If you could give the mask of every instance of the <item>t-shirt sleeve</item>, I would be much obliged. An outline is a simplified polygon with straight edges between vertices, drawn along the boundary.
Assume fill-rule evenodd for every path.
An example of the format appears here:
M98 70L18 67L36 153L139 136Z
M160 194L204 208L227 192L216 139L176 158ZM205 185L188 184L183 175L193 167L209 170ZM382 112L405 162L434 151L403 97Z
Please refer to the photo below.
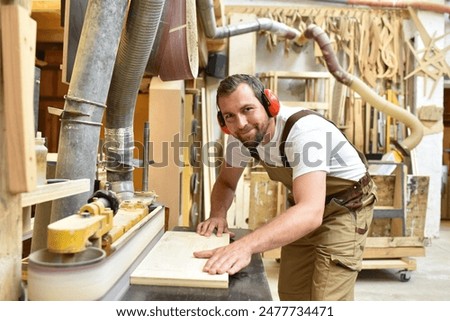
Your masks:
M330 168L327 163L327 151L330 146L327 146L327 135L331 135L331 132L327 132L323 127L317 125L316 121L308 121L309 116L298 121L292 128L288 136L285 148L286 156L293 170L293 179L304 174L315 171L324 171L328 173L330 172Z

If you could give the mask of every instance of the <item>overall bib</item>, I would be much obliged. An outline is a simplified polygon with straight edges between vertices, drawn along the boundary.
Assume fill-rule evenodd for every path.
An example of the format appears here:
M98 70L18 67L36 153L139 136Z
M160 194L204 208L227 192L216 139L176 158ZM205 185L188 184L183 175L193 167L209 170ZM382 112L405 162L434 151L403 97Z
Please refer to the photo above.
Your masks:
M326 190L325 209L321 226L307 235L281 248L280 266L278 288L280 300L299 300L304 301L313 300L330 301L354 299L354 285L362 264L362 256L369 227L372 221L373 209L376 199L376 187L368 172L357 182L350 180L328 176L326 180ZM260 161L271 179L283 183L290 192L292 188L292 169L289 165L284 154L284 148L283 143L279 150L285 162L286 167L275 167ZM285 142L291 128L294 123L303 116L317 113L307 110L303 110L291 116L286 123L282 136L282 142ZM287 203L294 204L293 197L289 194ZM358 152L363 162L368 166L364 155Z

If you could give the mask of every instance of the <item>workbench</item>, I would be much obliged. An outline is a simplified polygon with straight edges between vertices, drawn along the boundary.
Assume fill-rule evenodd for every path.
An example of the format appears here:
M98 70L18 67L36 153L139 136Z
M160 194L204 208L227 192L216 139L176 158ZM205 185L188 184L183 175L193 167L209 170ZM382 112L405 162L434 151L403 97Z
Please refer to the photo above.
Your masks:
M124 301L271 301L272 298L265 272L262 259L260 254L253 254L250 264L245 268L239 272L229 277L229 286L227 289L213 288L178 287L171 286L137 285L131 284L121 299ZM231 241L238 239L251 232L247 229L230 229L236 235ZM192 231L192 228L177 227L173 230L182 231Z

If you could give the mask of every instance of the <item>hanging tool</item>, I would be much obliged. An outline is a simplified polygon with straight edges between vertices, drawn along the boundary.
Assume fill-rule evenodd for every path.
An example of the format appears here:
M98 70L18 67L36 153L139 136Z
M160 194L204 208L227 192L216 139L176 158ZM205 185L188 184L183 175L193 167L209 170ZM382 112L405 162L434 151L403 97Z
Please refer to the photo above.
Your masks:
M393 142L401 155L405 158L409 159L410 151L419 144L423 136L423 126L419 119L409 112L402 108L387 100L383 97L379 95L363 81L347 72L341 67L333 50L329 39L327 35L321 28L314 24L310 24L298 41L305 43L308 39L313 39L317 42L323 53L323 56L329 71L338 81L346 85L351 89L360 94L363 99L373 107L402 122L411 129L411 133L407 138L400 142Z

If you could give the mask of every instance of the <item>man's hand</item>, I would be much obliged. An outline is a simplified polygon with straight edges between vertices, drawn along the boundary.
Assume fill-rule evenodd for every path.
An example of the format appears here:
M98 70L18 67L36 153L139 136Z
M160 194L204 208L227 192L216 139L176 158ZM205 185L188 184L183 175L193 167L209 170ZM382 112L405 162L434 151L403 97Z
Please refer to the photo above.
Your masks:
M214 249L196 252L193 253L195 257L200 258L209 258L204 267L202 271L212 274L219 274L228 273L230 276L238 272L245 267L250 263L252 254L245 246L241 246L239 241L237 241L227 246Z
M224 218L211 217L205 221L204 221L199 224L198 224L196 232L199 234L207 237L211 235L214 231L216 228L216 235L220 237L223 233L229 233L231 238L232 238L236 235L235 234L229 231L226 219Z

